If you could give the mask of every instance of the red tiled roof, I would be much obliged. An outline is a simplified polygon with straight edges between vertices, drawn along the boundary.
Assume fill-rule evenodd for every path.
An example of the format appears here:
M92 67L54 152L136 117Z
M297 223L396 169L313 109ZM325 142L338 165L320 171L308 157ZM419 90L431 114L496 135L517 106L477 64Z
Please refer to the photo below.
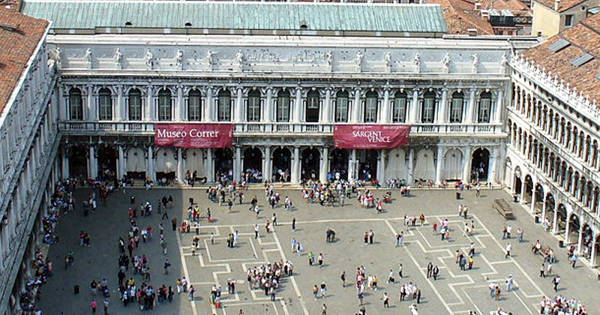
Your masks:
M555 0L533 0L555 11L559 12L563 12L580 4L586 1L588 0L561 0L558 5L558 10L555 10Z
M475 10L473 5L463 0L428 0L427 3L435 3L441 6L448 28L449 33L454 34L467 34L469 29L476 29L479 35L493 35L494 33L492 26L489 21L481 16L480 12Z
M21 76L37 46L42 39L46 31L48 25L48 21L32 18L22 14L12 9L7 9L3 6L0 6L0 25L5 26L0 28L0 63L0 114L6 105ZM14 30L9 29L14 27Z
M589 96L590 100L596 99L600 101L600 63L600 14L596 14L568 29L548 39L547 41L524 52L523 56L533 61L547 71L552 71L552 76L556 75L567 83L569 83L571 88L577 88L577 93L582 92L584 96ZM586 53L593 56L592 60L578 67L571 65L574 59L581 56ZM549 46L561 39L569 41L570 45L556 52L549 49Z

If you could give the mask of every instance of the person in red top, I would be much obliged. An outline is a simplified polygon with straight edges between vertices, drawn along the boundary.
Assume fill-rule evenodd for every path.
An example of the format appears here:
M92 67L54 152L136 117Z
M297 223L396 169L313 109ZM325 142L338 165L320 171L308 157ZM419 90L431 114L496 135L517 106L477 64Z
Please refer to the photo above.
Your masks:
M95 300L92 300L90 304L90 305L92 312L92 313L96 313L97 303Z

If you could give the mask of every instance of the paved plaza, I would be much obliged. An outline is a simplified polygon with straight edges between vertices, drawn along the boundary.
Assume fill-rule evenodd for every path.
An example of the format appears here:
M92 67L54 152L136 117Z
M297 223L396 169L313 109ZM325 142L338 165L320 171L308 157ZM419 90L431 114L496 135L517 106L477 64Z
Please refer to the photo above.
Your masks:
M107 277L111 291L109 314L128 314L139 311L136 305L123 306L118 299L117 285L118 257L118 236L125 238L128 228L127 211L130 196L135 196L138 203L149 199L155 206L163 195L172 195L175 201L173 209L168 210L170 218L177 216L179 223L187 216L185 208L190 197L199 203L204 211L209 206L216 221L209 223L203 218L199 233L201 243L199 255L192 255L191 245L195 232L181 234L171 231L170 219L164 222L168 251L166 256L162 255L156 231L154 240L141 245L135 254L147 254L153 271L150 283L156 287L164 284L175 287L176 278L185 276L196 289L196 298L190 302L187 295L176 295L173 302L164 304L150 312L161 314L239 314L241 309L247 314L321 314L323 304L327 304L327 314L354 314L359 308L356 289L353 284L356 268L363 264L367 275L376 275L379 280L379 290L366 289L365 299L367 314L410 314L409 306L417 301L399 301L399 289L402 284L412 282L423 292L418 314L467 314L470 310L484 315L500 307L515 314L539 314L539 301L542 296L553 294L551 277L539 278L542 257L531 254L531 247L537 238L546 246L553 246L559 262L554 265L554 273L562 277L559 293L568 297L580 297L591 311L599 309L600 303L594 296L598 288L595 273L581 264L573 270L567 263L565 249L559 249L555 237L534 225L532 217L514 203L516 220L506 221L491 207L494 198L509 198L508 194L501 190L483 191L478 199L472 191L464 192L464 200L456 200L453 190L414 191L410 197L401 197L398 191L393 191L393 202L386 205L384 213L377 214L376 210L361 208L355 199L347 200L345 207L324 207L304 202L299 190L279 191L283 198L288 195L296 205L295 211L285 211L282 207L272 210L267 206L262 189L250 190L246 195L247 201L256 195L263 210L258 217L248 210L249 204L235 205L231 211L208 200L204 189L154 189L150 190L130 189L126 193L116 192L96 212L84 217L80 209L65 216L59 224L60 242L50 248L49 257L55 264L54 275L42 289L41 308L45 314L89 314L92 297L88 289L90 281ZM284 278L273 302L262 290L250 290L246 280L246 271L254 266L281 260L294 262L294 276ZM473 270L461 271L455 260L457 249L467 255L471 242L476 246ZM209 303L210 288L215 283L223 287L223 308L215 309ZM502 228L505 224L524 229L524 242L514 239L502 240ZM446 218L450 220L450 240L442 241L439 234L433 232L432 224ZM458 216L459 202L470 208L468 221L475 224L474 234L467 236L464 232L464 219ZM415 216L426 214L425 226L408 227L404 225L404 215ZM152 226L157 232L160 216L155 213L151 216L137 219L140 227ZM326 297L314 299L311 288L325 281L328 288ZM501 299L497 302L490 297L488 286L491 282L500 284L502 289ZM308 252L324 255L324 266L308 266ZM440 268L440 277L436 280L426 277L426 267L429 261ZM226 236L237 230L241 234L236 248L226 247ZM62 262L67 251L75 251L75 265L65 271ZM80 247L78 237L80 229L91 234L91 247ZM277 216L278 225L273 233L266 233L264 226L274 212ZM292 252L290 243L293 237L303 244L304 252L301 256ZM515 279L517 289L506 293L505 279L510 275ZM373 245L364 245L363 234L371 229L375 233ZM236 294L227 295L227 279L237 280ZM395 247L395 233L404 231L406 238L403 246ZM325 242L326 229L336 230L336 242ZM391 296L391 307L385 310L381 299L385 291ZM165 257L172 263L169 276L161 273ZM75 195L78 201L84 200L90 190L80 188ZM505 258L504 250L507 243L512 243L512 258ZM341 271L346 271L348 285L343 289L340 278ZM396 283L386 283L390 269L396 274ZM260 224L260 237L255 239L253 225ZM400 263L404 266L403 278L399 280L397 272ZM82 287L80 295L72 294L75 283ZM126 275L141 283L141 277L130 272ZM291 220L296 218L296 231L291 230ZM384 190L375 191L376 196L383 196ZM210 242L212 232L215 244Z

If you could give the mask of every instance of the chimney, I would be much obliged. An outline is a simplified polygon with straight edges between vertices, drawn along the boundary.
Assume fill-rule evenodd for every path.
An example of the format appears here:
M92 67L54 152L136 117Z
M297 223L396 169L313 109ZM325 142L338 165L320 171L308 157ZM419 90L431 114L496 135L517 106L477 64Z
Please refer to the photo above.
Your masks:
M474 5L474 10L480 10L481 8L481 3L479 2L475 2Z
M557 11L558 11L559 6L560 2L560 0L555 0L554 3L554 10Z
M468 30L467 28L467 32L469 36L477 36L478 34L478 33L477 29L473 28L469 28Z

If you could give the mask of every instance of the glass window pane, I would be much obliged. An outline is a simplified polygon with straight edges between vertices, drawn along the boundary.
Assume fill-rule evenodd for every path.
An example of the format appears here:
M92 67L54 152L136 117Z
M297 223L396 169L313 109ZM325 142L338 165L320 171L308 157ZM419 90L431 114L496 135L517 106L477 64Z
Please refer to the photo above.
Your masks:
M460 123L462 120L463 110L464 98L462 93L455 93L453 96L451 103L450 118L450 123Z
M248 98L247 111L247 121L252 122L256 122L260 121L261 103L260 105L261 99L261 97L260 92L256 91L252 91L254 92L250 94Z
M337 98L336 97L335 112L335 122L347 122L348 120L349 100L348 93L346 92L339 92Z
M128 107L129 105L129 120L141 120L142 112L141 97L141 93L138 89L134 89L129 92Z
M421 118L422 123L432 123L434 122L435 100L435 95L431 94L426 94L423 101L422 114L422 120Z
M201 93L197 90L192 90L189 92L188 105L188 120L191 121L200 121L201 119Z
M172 119L171 108L171 95L170 91L162 89L159 93L158 97L159 105L159 120L162 121L167 121Z
M290 98L289 93L285 92L280 92L277 99L276 110L276 121L279 122L288 122L289 120L290 108Z
M491 99L491 95L487 94L482 95L480 99L480 101L478 113L478 122L481 123L489 123L490 121Z
M377 96L374 92L373 94L369 93L368 93L366 98L364 112L364 122L376 122L377 120Z
M403 93L396 97L394 101L392 117L392 121L396 123L400 123L405 122L406 118L406 107L407 101L406 94Z
M81 120L83 119L83 115L82 96L81 92L79 89L73 88L75 89L71 89L69 97L69 107L70 119L73 120Z
M231 119L231 95L229 91L228 90L224 90L219 93L218 100L218 121L230 121Z
M110 90L104 88L99 91L98 102L99 100L99 120L112 120L112 99Z

